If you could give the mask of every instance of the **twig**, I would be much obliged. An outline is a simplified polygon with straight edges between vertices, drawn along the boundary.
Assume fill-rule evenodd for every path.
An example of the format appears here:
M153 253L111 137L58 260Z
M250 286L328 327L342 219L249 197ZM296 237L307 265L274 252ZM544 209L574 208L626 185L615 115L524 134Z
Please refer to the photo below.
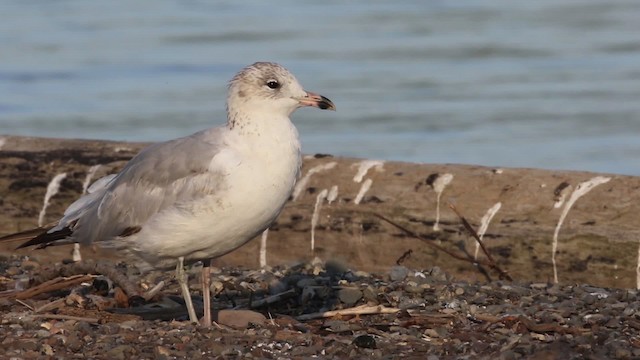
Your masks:
M17 302L22 305L29 309L29 310L33 311L35 309L32 306L23 301L19 299L16 299L16 303Z
M82 283L83 282L91 280L95 276L89 275L76 275L66 278L62 277L47 281L38 285L23 291L6 294L3 294L3 297L13 298L20 300L31 298L40 294L59 290Z
M66 298L63 297L47 303L33 310L36 314L37 313L48 311L59 308L65 305Z
M287 291L264 298L259 300L253 301L249 300L248 308L258 308L266 305L271 304L296 295L295 289L289 289ZM242 304L234 307L236 309L242 307Z
M481 260L475 260L472 258L462 256L447 249L423 237L409 229L379 214L373 214L373 215L390 224L403 231L409 235L417 239L421 240L428 245L438 250L443 252L452 257L456 259L464 261L469 262L476 266L481 265L487 266L495 270L499 273L502 278L512 281L512 279L506 272L499 268L497 264L493 263L486 262Z
M587 333L591 330L582 328L568 327L564 327L560 325L552 323L544 323L540 324L536 323L532 320L520 314L517 319L522 324L530 331L538 333L553 333L570 334L577 335Z
M112 263L104 261L97 262L90 260L84 260L82 261L76 262L45 272L41 273L34 279L36 283L43 282L61 276L69 276L83 274L100 274L106 276L123 289L128 296L139 295L139 290L137 286L131 282L129 278L119 271Z
M453 204L449 203L449 207L455 212L462 222L465 228L475 239L480 246L483 252L489 261L488 266L497 271L500 275L500 279L506 279L512 282L512 279L508 273L500 268L497 264L494 259L486 248L483 241L475 230L462 214L461 214Z
M397 308L391 308L385 307L381 305L375 306L362 305L362 306L345 309L336 310L324 312L320 312L301 315L296 318L301 321L319 318L324 318L338 316L360 315L383 314L389 314L397 312L401 310Z
M83 321L91 323L98 323L100 319L96 318L82 317L68 315L58 314L37 314L33 315L30 315L36 318L54 319L61 320L70 320Z
M151 300L154 296L156 296L165 285L165 281L161 281L145 293L145 294L141 296L147 301Z
M400 266L400 265L410 257L413 251L411 250L413 249L410 249L406 251L396 260L396 265Z
M572 327L565 327L555 323L537 323L533 320L523 315L515 316L508 315L499 317L491 314L476 313L473 317L478 320L492 324L499 323L507 324L508 323L518 322L524 326L529 331L539 333L552 333L571 334L576 335L590 332L590 330L588 329Z
M448 205L455 213L459 217L463 224L465 228L476 240L479 244L483 252L487 257L491 263L495 263L493 258L486 248L483 242L480 238L478 234L468 221L466 219L457 209L453 204L449 203Z

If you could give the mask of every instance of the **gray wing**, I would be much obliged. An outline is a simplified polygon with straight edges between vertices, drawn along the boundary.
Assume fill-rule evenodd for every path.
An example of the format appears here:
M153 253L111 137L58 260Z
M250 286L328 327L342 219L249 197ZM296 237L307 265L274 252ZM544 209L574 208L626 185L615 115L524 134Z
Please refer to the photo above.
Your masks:
M111 178L102 178L92 192L84 196L69 207L61 221L49 233L59 232L65 229L71 230L71 237L75 242L89 243L107 240L137 232L149 218L166 208L188 202L201 197L205 194L215 193L222 184L224 176L222 169L211 170L211 161L221 148L220 139L221 129L217 128L201 131L190 136L152 145L143 150L128 162L121 172Z

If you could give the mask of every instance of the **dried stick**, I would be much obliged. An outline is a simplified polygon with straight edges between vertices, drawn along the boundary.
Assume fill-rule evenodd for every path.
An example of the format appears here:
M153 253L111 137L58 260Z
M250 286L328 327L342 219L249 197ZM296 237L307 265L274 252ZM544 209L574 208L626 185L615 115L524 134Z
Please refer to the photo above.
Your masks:
M453 204L449 203L448 205L455 213L459 217L463 224L465 228L476 240L479 244L483 252L491 263L495 263L493 258L486 248L483 241L480 238L478 234L468 221L466 219L457 209Z
M410 249L406 251L396 260L396 265L400 266L400 265L410 257L413 251L411 250L413 249Z
M19 300L29 299L40 294L59 290L82 283L83 282L92 280L94 276L90 275L75 275L70 277L63 277L50 280L28 289L22 291L2 294L1 297L18 299Z
M58 314L38 314L34 315L30 315L34 318L54 319L61 320L70 320L83 321L91 323L98 323L100 319L96 318L82 317L66 315Z
M42 282L62 276L69 276L83 274L101 274L111 279L114 283L122 288L128 296L138 295L140 291L137 286L132 283L128 277L116 269L112 263L103 261L97 262L90 260L81 261L55 268L50 271L41 273L34 278L37 283Z
M296 295L295 289L291 289L284 292L278 294L272 295L262 299L254 301L253 302L250 298L249 302L248 307L253 309L254 308L258 308L266 305L271 304ZM242 307L242 305L234 306L234 310Z
M475 230L471 225L461 214L453 204L449 203L449 207L455 212L462 222L465 228L475 239L479 244L483 252L489 261L488 266L493 269L497 271L500 275L500 279L506 279L512 282L512 279L508 273L500 268L497 264L494 259L485 247L484 243Z
M375 216L388 223L403 231L409 235L424 242L428 245L438 250L443 252L452 257L456 259L464 261L469 262L477 266L478 264L490 267L498 272L502 278L512 281L512 279L506 272L499 268L497 264L493 263L486 262L481 260L475 260L471 258L464 256L460 255L445 248L423 237L409 229L379 214L374 214Z
M363 315L380 314L386 314L395 313L401 310L397 308L393 308L385 307L381 305L375 306L362 305L361 306L345 309L322 312L313 313L301 315L296 318L301 321L319 318L324 318L338 316Z

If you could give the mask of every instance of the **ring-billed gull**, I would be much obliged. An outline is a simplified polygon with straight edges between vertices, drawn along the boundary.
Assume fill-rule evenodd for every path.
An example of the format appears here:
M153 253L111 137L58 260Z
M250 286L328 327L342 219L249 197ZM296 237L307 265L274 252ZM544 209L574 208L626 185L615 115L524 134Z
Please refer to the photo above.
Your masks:
M141 269L177 267L176 275L188 307L191 321L196 321L183 264L209 260L233 251L269 227L279 214L290 195L300 172L301 156L298 133L288 116L297 109L306 106L335 110L334 104L323 96L305 91L293 75L282 66L268 62L257 62L243 69L231 80L228 89L226 125L201 131L189 136L149 146L129 161L120 173L102 178L92 185L87 194L69 206L60 220L53 227L47 228L19 247L52 245L63 243L91 244L117 251L118 256L133 260ZM203 269L204 325L211 326L209 279L209 270L206 265ZM5 239L16 238L10 234Z

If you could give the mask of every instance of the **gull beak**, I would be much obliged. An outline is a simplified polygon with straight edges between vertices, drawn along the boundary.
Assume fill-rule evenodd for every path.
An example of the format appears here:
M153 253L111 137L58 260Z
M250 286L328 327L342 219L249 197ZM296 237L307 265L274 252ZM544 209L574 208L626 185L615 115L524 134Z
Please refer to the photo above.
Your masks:
M306 96L300 98L296 98L301 106L307 106L316 107L323 110L336 110L335 106L332 101L325 97L321 95L307 91Z

